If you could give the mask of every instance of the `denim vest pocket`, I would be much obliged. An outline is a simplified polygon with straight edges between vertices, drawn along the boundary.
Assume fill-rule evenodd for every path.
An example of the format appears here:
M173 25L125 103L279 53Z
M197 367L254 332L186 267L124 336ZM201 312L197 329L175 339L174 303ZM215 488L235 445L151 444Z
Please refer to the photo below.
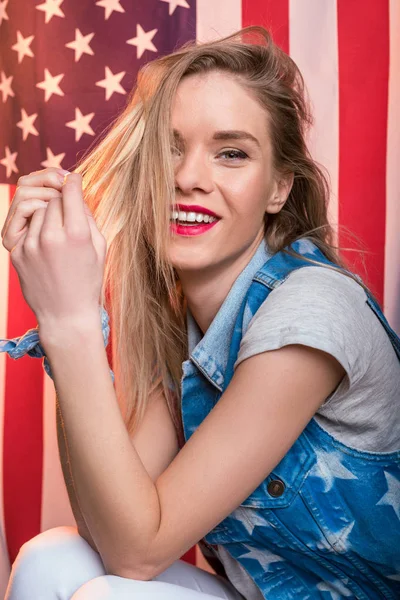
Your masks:
M315 461L313 452L306 437L301 436L292 447L294 453L287 453L271 474L231 513L205 536L205 540L211 544L228 544L234 542L245 542L250 543L252 538L252 523L257 511L253 511L248 509L263 509L286 508L291 504L299 493L307 476ZM273 497L267 489L271 489L270 482L281 482L280 491L282 491L281 495Z

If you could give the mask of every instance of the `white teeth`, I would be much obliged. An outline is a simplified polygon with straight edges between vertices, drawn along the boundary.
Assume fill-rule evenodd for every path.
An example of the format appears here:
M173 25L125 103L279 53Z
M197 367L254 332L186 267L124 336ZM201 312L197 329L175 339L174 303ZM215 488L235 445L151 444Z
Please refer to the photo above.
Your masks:
M171 213L171 219L175 221L191 223L200 223L202 222L207 223L211 223L218 220L210 215L201 213L180 211L173 210Z

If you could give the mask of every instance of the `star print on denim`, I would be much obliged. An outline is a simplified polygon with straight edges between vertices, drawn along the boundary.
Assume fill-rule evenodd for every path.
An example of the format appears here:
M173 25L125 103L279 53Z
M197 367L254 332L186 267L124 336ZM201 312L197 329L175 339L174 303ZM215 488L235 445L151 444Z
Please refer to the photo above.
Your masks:
M50 378L53 379L50 364L43 348L40 342L38 327L29 330L22 336L10 339L4 338L0 338L0 352L6 352L11 358L16 360L26 355L35 358L44 358L43 366ZM107 312L104 308L99 306L101 317L103 339L105 348L108 344L110 328L109 327L109 317ZM114 384L114 373L110 368L110 374Z
M400 519L400 481L395 477L386 471L384 472L388 487L388 491L384 495L377 503L377 505L386 505L391 506L396 514L398 519Z
M329 452L321 449L316 450L317 459L317 463L314 468L313 475L320 476L324 483L324 491L327 492L333 488L336 479L359 479L350 470L345 467L341 461L340 454L339 452L333 451ZM318 470L321 475L316 475Z
M256 560L262 567L264 571L268 571L274 563L283 562L286 560L284 558L264 549L262 550L250 546L244 543L244 545L249 551L240 555L242 559Z
M354 597L351 591L344 586L340 580L336 580L330 583L328 582L322 582L316 585L317 589L323 592L329 592L331 600L342 600L343 597Z

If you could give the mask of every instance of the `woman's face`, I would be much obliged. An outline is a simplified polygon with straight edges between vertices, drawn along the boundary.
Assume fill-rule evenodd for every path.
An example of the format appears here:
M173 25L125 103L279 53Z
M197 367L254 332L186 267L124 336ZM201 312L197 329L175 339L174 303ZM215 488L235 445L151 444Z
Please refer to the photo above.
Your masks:
M176 205L175 220L171 221L170 261L179 273L201 272L228 268L235 263L240 264L251 257L264 234L264 212L277 213L282 207L290 189L278 184L273 173L271 147L268 133L266 113L244 88L225 73L213 72L205 75L188 77L179 84L172 108L172 122L174 142ZM206 210L216 214L215 222L204 223Z

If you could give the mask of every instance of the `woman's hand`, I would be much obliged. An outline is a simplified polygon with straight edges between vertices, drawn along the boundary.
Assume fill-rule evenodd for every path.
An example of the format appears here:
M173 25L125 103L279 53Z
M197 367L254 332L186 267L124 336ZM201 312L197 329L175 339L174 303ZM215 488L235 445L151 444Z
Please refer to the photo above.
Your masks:
M24 298L36 315L39 325L66 323L84 323L86 318L95 314L99 317L99 302L107 247L105 238L99 231L89 209L83 200L81 175L76 173L64 177L58 169L48 168L19 178L17 188L1 233L3 246L10 252L11 261L17 272Z

